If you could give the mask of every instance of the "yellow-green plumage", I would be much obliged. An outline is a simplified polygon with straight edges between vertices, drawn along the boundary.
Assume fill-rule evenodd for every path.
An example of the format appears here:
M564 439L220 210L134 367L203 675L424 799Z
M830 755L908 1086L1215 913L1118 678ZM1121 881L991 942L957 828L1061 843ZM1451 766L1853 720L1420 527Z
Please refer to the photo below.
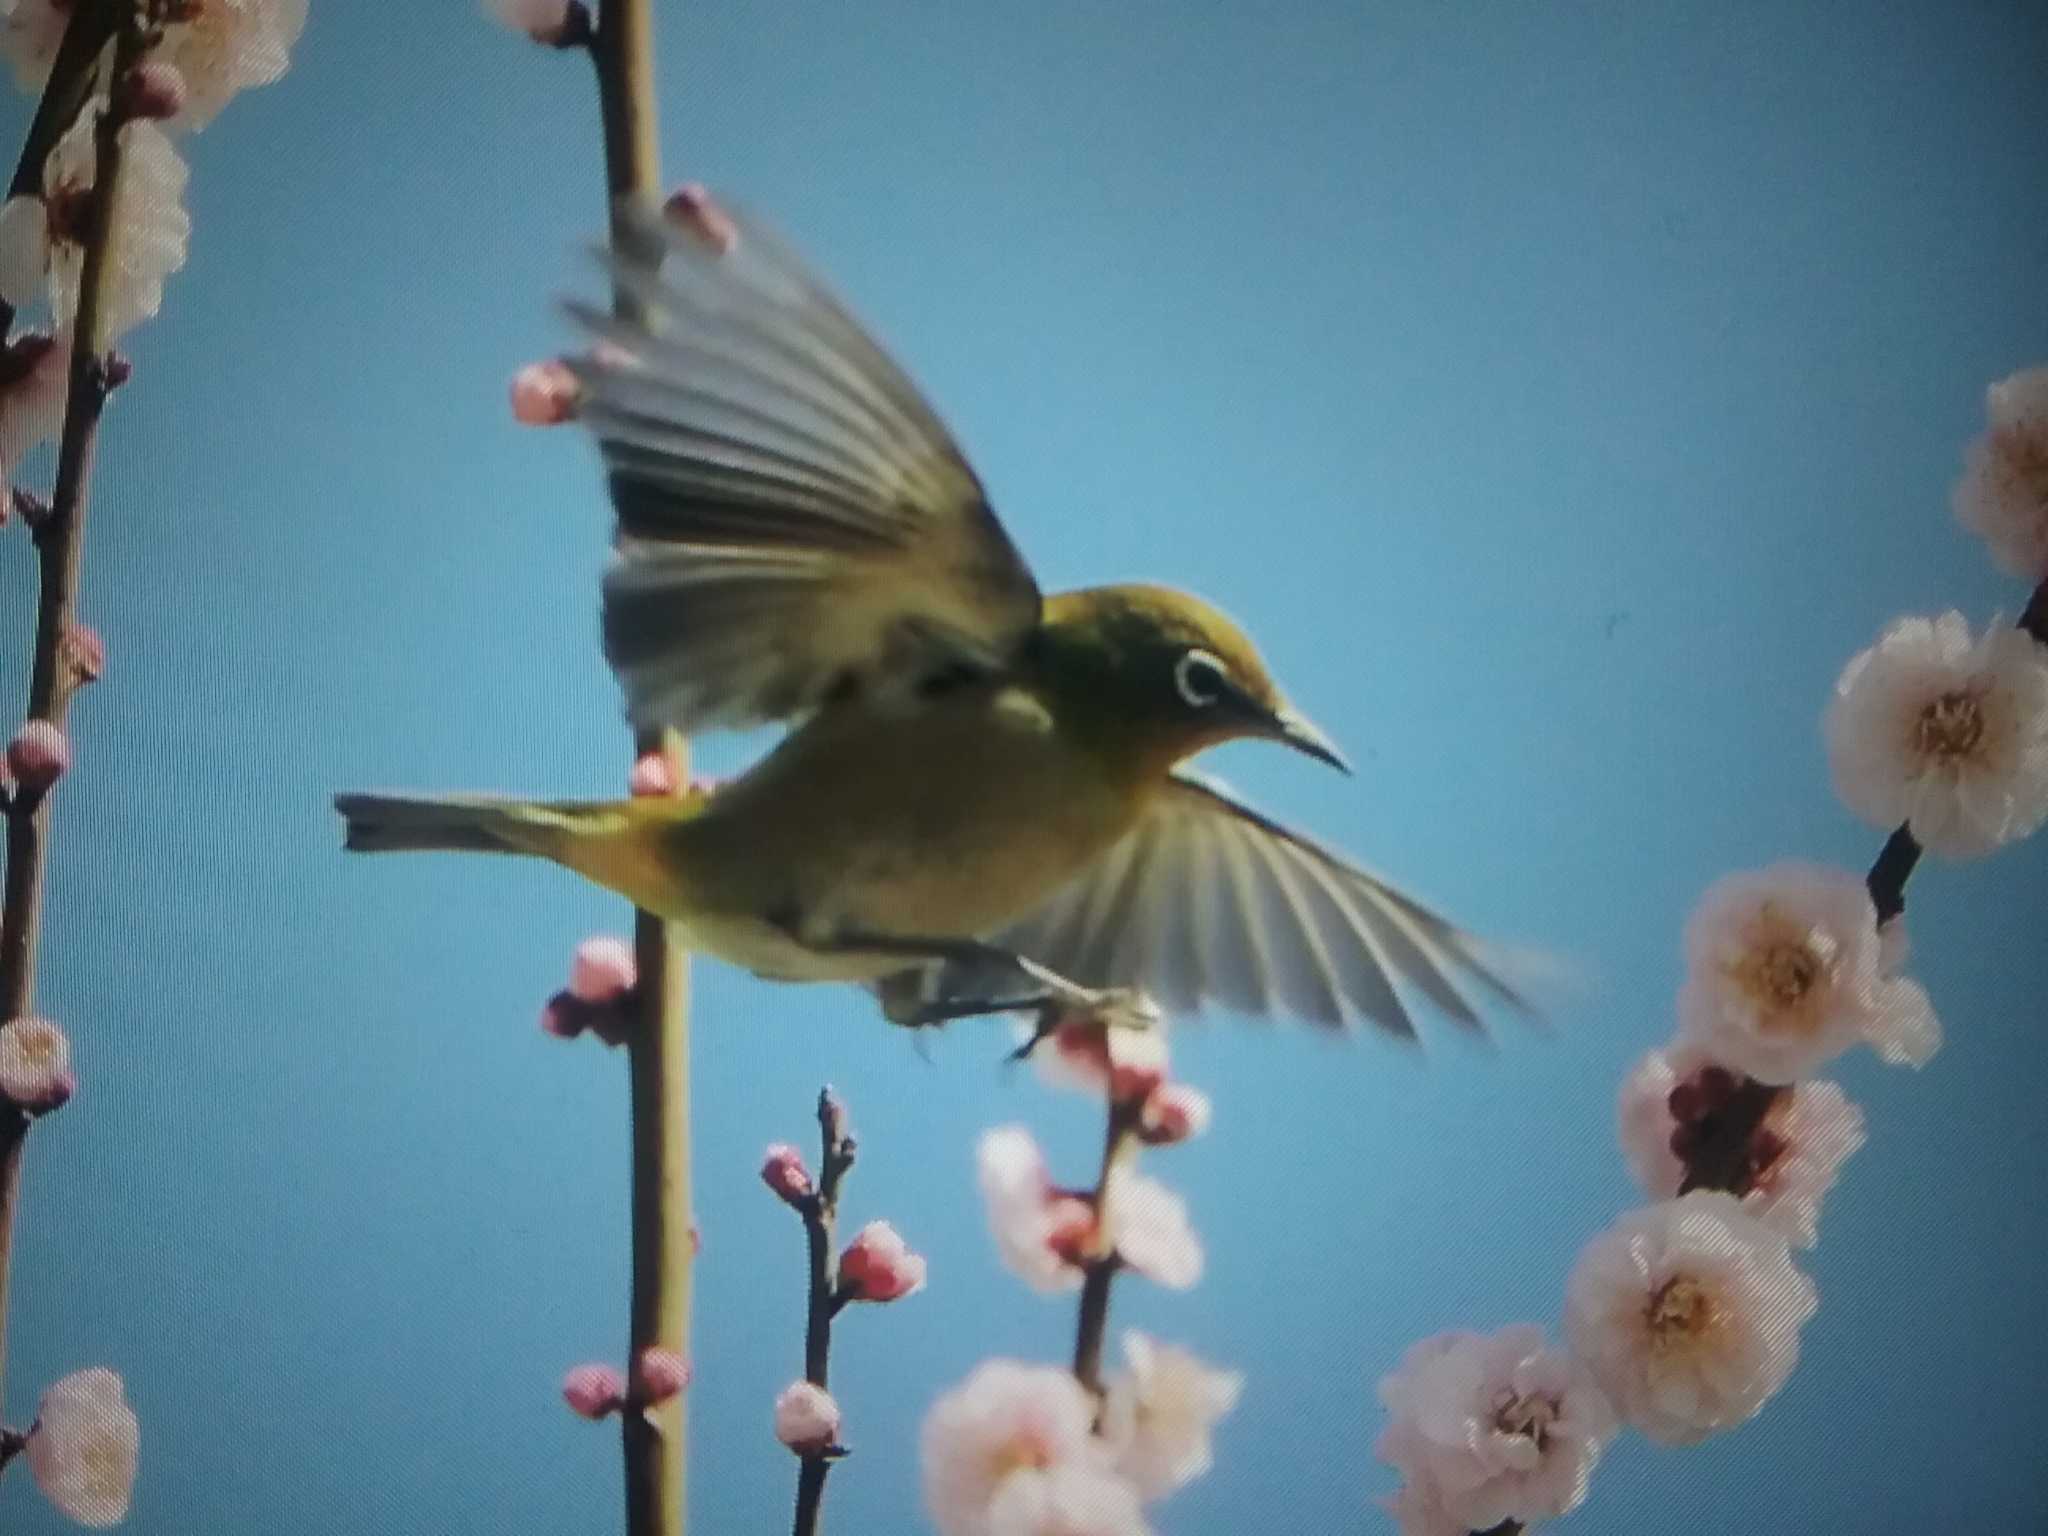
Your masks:
M618 558L605 580L605 645L636 723L692 730L789 718L793 729L763 760L716 791L597 804L341 795L351 848L511 851L550 859L678 923L691 947L776 979L878 981L904 975L928 1001L1001 994L984 962L1010 952L1083 986L1146 986L1177 1010L1214 1002L1339 1024L1360 1016L1405 1034L1410 1020L1389 978L1404 977L1460 1022L1477 1022L1457 979L1516 1002L1477 941L1381 881L1179 769L1185 758L1226 739L1265 736L1336 763L1335 750L1287 704L1244 632L1201 599L1156 585L1103 586L1043 598L964 459L912 386L792 255L742 219L736 245L670 226L651 243L666 254L620 271L647 317L630 323L578 310L605 345L580 364L584 419L602 443L619 518Z

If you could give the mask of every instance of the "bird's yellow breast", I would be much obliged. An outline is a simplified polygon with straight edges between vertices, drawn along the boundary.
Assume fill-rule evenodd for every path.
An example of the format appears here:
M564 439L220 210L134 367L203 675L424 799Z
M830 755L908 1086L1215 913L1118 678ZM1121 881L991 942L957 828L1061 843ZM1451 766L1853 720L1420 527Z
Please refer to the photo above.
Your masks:
M720 789L704 814L676 828L675 854L689 892L688 927L697 946L768 974L864 980L894 967L869 955L827 960L788 943L776 929L792 921L809 934L851 929L899 936L961 938L986 936L1029 912L1130 830L1145 801L1143 778L1106 762L1064 731L1046 695L1022 685L978 685L917 705L843 707L823 711L743 777Z

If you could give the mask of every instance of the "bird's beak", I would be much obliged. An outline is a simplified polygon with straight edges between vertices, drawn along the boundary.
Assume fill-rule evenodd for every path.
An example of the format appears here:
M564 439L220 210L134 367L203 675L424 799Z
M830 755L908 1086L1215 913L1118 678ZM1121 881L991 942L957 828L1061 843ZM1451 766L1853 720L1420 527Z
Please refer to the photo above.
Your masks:
M1304 754L1329 764L1348 775L1353 772L1349 761L1321 729L1303 715L1291 708L1283 708L1274 714L1273 723L1277 738Z

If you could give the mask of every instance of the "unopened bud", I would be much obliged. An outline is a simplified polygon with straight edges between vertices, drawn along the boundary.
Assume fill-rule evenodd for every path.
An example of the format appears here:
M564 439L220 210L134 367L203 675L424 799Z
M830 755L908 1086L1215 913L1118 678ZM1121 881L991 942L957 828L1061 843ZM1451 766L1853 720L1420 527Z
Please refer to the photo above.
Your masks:
M665 752L657 750L641 754L634 763L629 779L629 791L635 797L674 795L678 792L679 782L673 764Z
M578 1000L590 1003L614 1003L634 987L638 978L633 948L625 941L615 937L601 936L588 939L578 946L573 956L568 991Z
M811 1173L797 1149L790 1144L776 1143L767 1148L761 1168L761 1178L770 1190L787 1203L794 1205L815 1195L815 1184Z
M71 670L78 683L83 684L99 680L104 673L106 657L104 642L98 632L89 626L74 623L67 626L60 643L60 653L63 661Z
M641 1352L639 1359L639 1381L644 1404L651 1406L673 1399L688 1386L693 1374L691 1367L679 1352L661 1347L651 1347Z
M101 361L101 382L104 389L111 392L127 384L133 378L134 368L132 360L124 354L116 352L108 352Z
M553 360L526 365L514 376L510 388L512 414L519 423L532 426L551 426L563 424L575 419L581 399L581 387L571 370L563 363Z
M923 1289L927 1276L927 1261L913 1251L887 1221L876 1221L863 1228L841 1256L839 1269L842 1292L848 1300L881 1303L897 1300Z
M1205 1133L1212 1117L1212 1105L1207 1095L1189 1085L1168 1082L1155 1090L1144 1102L1139 1130L1142 1139L1152 1145L1168 1145L1188 1140Z
M185 108L186 88L183 74L174 64L161 60L148 60L132 68L125 79L120 99L121 112L130 119L166 120L175 117Z
M46 792L70 769L71 757L68 740L58 727L46 720L32 720L22 725L8 745L5 758L8 772L24 793L34 796Z
M790 1450L802 1456L819 1456L837 1450L841 1424L841 1410L829 1393L808 1381L793 1383L779 1395L774 1408L774 1426L777 1439Z
M734 249L739 241L738 226L701 183L689 183L674 191L664 203L664 211L670 220L695 237L698 241L722 255Z
M625 1383L618 1369L606 1364L592 1363L573 1368L564 1377L561 1390L565 1401L572 1411L587 1419L599 1420L620 1409L625 1401Z

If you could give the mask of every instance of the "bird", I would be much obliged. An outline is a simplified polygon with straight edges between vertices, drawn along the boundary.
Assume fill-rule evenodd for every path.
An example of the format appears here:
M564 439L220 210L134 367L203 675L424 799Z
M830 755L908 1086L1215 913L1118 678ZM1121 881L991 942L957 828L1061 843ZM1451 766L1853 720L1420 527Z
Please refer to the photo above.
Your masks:
M634 728L692 733L782 723L785 733L753 766L721 784L605 801L339 793L349 851L483 851L549 859L670 922L686 946L771 980L865 985L889 1022L921 1027L975 1014L1058 1011L1135 996L1176 1017L1215 1007L1346 1030L1362 1024L1415 1040L1414 993L1455 1024L1484 1033L1482 1005L1531 1012L1507 948L1482 940L1373 871L1257 809L1190 761L1226 741L1271 741L1349 773L1340 750L1283 692L1243 627L1203 597L1136 581L1045 594L960 447L907 375L808 265L760 221L693 188L639 217L603 259L626 301L617 312L565 300L590 344L571 360L578 419L597 441L616 514L612 559L601 582L602 643Z

